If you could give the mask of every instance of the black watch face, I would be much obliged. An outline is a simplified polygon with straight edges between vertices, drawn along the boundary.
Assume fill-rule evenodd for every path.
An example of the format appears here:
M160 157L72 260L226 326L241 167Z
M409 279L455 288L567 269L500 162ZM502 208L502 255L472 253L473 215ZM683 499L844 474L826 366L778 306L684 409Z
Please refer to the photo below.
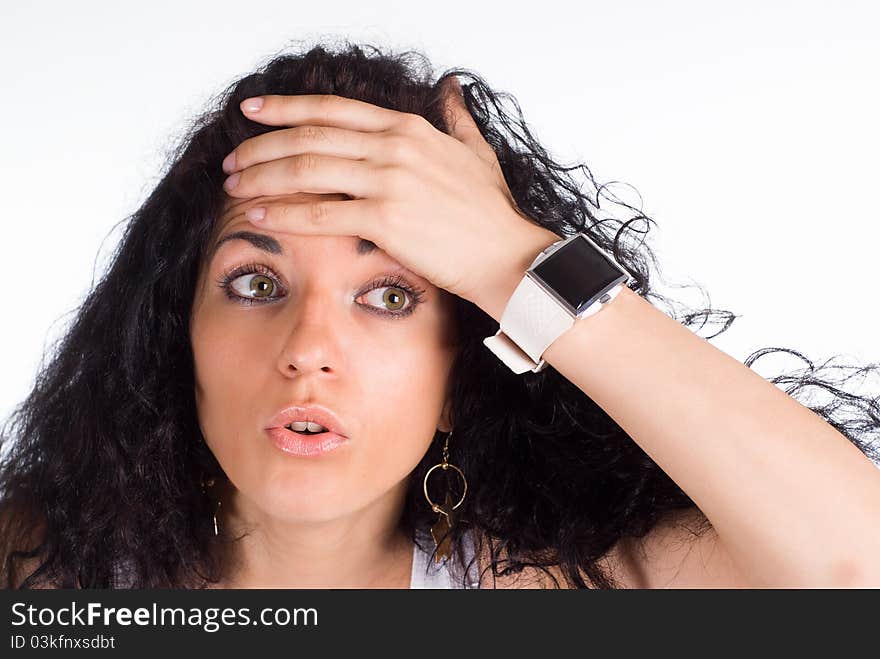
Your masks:
M552 254L531 271L537 275L553 289L571 308L572 313L578 314L583 307L611 288L617 283L629 279L628 275L619 268L592 245L585 236L580 235Z

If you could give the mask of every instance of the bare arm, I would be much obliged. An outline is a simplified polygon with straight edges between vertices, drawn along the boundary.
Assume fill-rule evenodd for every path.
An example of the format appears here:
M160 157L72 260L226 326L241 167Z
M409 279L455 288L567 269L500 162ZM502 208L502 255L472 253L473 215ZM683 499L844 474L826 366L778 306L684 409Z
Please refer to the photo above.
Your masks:
M880 587L880 523L880 470L829 423L746 366L709 343L626 288L614 301L595 315L578 321L543 353L547 362L602 407L699 506L718 533L719 557L730 557L738 570L757 586L802 587ZM481 305L497 321L532 257L559 237L543 231L530 250L520 252L508 267L492 299Z

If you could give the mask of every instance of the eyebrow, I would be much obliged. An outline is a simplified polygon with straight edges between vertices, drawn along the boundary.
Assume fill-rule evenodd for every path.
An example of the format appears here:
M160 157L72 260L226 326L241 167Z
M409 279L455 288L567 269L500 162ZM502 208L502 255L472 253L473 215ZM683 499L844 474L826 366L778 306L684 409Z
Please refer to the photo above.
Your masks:
M228 234L216 242L210 250L208 261L212 259L221 245L229 241L236 240L242 240L265 252L277 255L284 254L281 244L274 238L269 235L242 230ZM370 254L378 248L376 244L369 240L361 238L357 244L355 250L357 254L361 256Z

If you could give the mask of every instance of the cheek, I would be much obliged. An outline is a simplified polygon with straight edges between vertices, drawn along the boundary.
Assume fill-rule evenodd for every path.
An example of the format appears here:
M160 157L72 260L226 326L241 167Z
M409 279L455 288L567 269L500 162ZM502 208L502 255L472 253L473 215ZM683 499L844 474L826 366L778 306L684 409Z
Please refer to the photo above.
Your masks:
M373 358L365 371L369 376L363 378L360 394L365 423L370 428L372 461L394 471L395 477L402 478L417 465L429 447L435 433L443 409L451 360L450 350L442 345L442 336L436 342L412 341L406 348L401 345L383 352L382 358Z
M267 369L265 349L260 350L259 341L253 339L253 334L238 330L233 319L206 310L194 319L191 336L194 364L195 393L198 420L207 443L225 470L239 459L244 447L253 443L242 441L241 434L255 435L261 432L266 409L253 409L261 398L253 392L260 390L259 377L265 382Z
M384 360L372 360L370 376L362 379L363 385L360 392L359 423L362 434L361 441L353 454L351 479L345 484L353 500L358 500L361 505L379 497L404 481L425 455L436 432L444 400L445 382L437 377L437 366L424 350L409 355L397 348L388 352Z

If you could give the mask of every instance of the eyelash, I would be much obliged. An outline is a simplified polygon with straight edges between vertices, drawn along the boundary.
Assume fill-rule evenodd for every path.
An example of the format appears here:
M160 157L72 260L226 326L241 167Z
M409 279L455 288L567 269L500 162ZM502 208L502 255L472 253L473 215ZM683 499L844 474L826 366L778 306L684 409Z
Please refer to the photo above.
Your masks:
M368 305L362 305L370 312L383 316L395 318L400 318L410 315L424 299L425 289L410 285L400 274L380 276L368 284L356 297L360 297L376 288L385 287L393 287L404 291L409 297L411 302L403 311L383 311ZM216 283L230 300L243 305L270 304L271 302L263 302L258 298L247 298L234 292L231 285L234 280L246 274L261 274L272 279L276 286L278 286L277 277L271 269L264 265L255 262L251 262L236 267L224 274ZM278 299L279 295L273 298L261 298L267 300Z

